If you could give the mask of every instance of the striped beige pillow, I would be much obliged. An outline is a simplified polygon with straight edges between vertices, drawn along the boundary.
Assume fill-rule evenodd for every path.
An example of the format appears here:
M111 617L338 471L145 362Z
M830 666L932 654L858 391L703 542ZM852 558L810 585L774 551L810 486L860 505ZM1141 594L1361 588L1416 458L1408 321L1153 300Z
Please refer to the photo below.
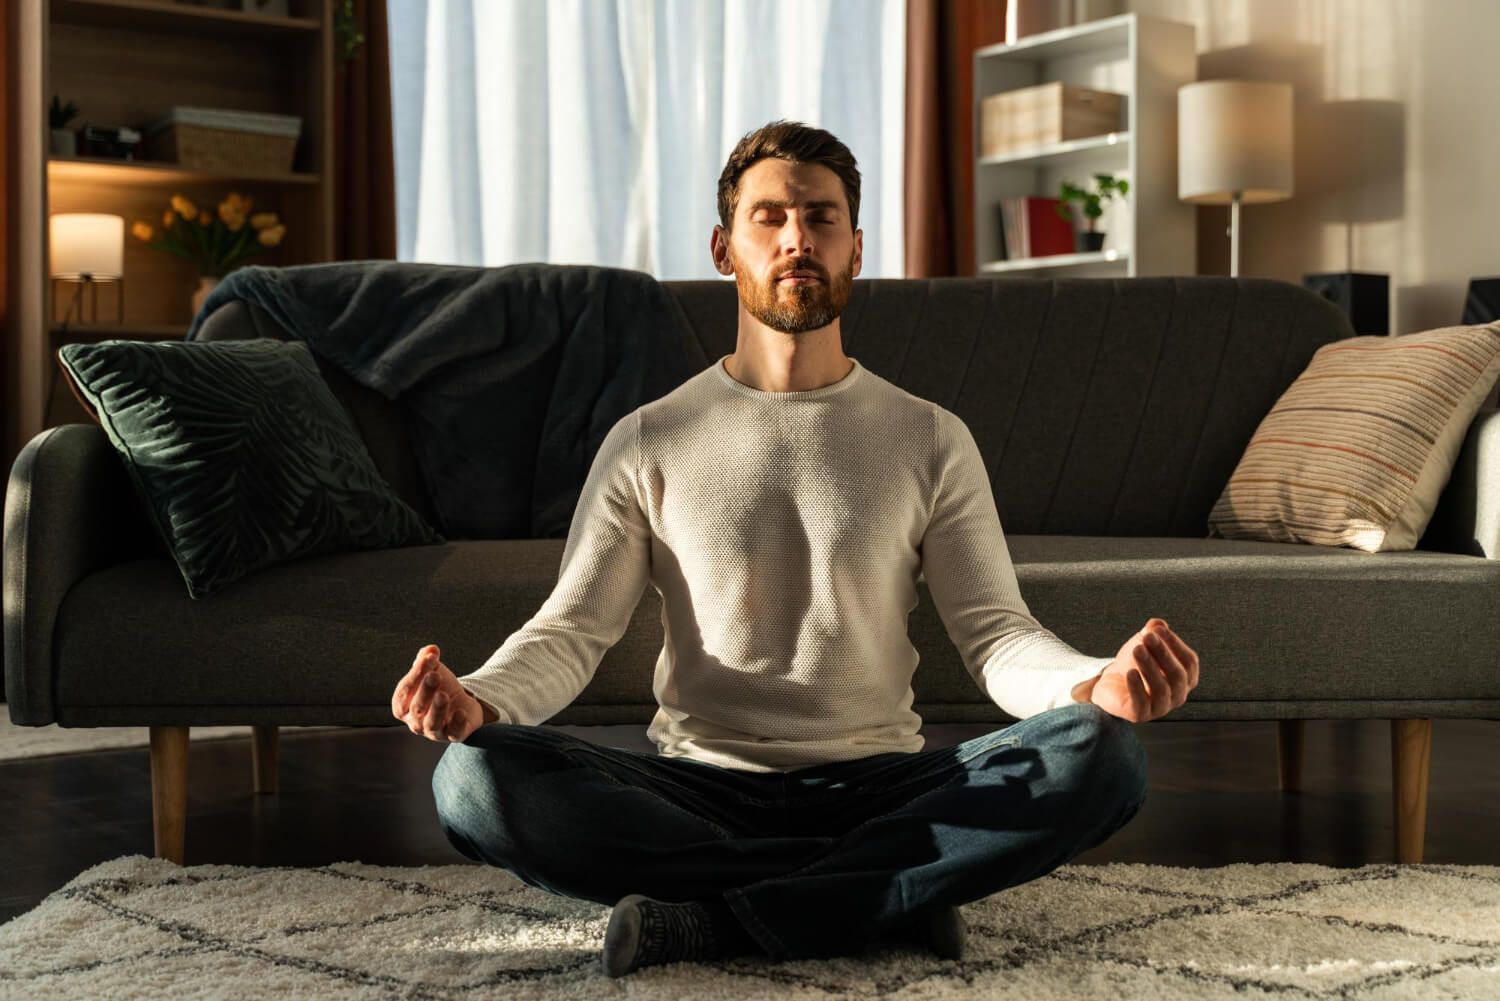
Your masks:
M1209 537L1346 546L1370 552L1414 549L1450 476L1468 427L1500 374L1500 323L1458 326L1393 337L1359 335L1322 346L1261 422L1209 517Z

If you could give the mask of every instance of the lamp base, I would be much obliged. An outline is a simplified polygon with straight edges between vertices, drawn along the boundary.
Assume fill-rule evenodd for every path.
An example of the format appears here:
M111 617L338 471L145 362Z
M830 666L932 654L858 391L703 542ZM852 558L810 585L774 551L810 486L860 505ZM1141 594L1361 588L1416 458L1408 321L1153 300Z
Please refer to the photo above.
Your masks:
M57 285L58 281L77 285L76 289L68 304L61 321L61 327L66 330L70 322L74 322L75 306L77 313L76 322L98 324L98 285L109 284L116 286L116 324L123 324L123 307L124 285L123 277L110 277L85 274L77 278L54 276L52 280L53 304L53 316L56 317ZM86 298L91 300L91 318L86 322L83 315L83 305Z

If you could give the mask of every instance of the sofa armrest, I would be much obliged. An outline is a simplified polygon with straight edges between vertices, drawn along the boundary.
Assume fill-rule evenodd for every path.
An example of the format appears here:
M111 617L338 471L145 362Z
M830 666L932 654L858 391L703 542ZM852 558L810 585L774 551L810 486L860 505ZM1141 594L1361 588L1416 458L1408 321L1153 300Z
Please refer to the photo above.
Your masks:
M1448 483L1439 499L1429 525L1417 548L1500 559L1500 410L1489 410L1478 413L1468 430Z
M12 466L5 494L3 540L3 638L5 689L11 720L18 725L44 725L54 722L52 639L60 606L72 586L94 571L125 561L156 555L172 558L151 521L123 463L101 427L90 424L66 424L44 430L23 447Z

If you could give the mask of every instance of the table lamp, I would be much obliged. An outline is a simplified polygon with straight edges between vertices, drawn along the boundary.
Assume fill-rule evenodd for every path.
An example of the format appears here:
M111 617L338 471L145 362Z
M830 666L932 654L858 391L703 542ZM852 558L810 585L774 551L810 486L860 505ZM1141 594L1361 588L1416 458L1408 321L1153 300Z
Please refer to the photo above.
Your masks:
M82 323L82 300L86 291L93 291L93 321L97 322L97 285L101 282L118 282L117 322L123 322L123 275L124 219L118 215L95 213L57 213L49 219L50 272L53 279L79 283L63 319L64 329L77 305L78 319Z
M1241 204L1267 203L1289 199L1293 192L1293 87L1287 83L1240 80L1207 80L1183 85L1178 92L1178 175L1180 200L1197 204L1230 204L1231 276L1239 276L1239 224Z

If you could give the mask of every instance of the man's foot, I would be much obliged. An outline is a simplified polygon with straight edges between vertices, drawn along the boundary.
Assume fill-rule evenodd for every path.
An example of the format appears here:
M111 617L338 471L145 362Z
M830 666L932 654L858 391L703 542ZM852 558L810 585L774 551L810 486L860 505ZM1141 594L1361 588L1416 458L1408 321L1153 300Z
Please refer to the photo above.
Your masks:
M714 902L716 906L700 901L664 902L639 894L630 894L618 901L613 910L605 935L601 961L605 973L612 977L621 976L643 966L684 961L699 961L741 954L754 949L756 944L743 929L726 904Z
M898 928L898 935L925 947L941 958L958 961L963 959L966 945L966 923L958 907L950 905L930 910L924 914L916 914Z

